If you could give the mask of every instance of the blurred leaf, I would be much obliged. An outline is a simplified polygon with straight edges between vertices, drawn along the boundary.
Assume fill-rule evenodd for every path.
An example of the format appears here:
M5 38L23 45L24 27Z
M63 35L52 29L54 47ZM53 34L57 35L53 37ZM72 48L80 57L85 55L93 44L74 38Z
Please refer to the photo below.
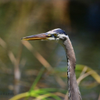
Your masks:
M61 100L59 97L54 94L54 92L60 92L65 94L66 92L66 90L62 90L53 88L45 88L43 89L33 90L30 92L22 93L15 96L10 99L11 100L18 100L22 98L29 97L36 97L36 99L40 99L40 100L44 99L48 97L51 97L57 100ZM34 98L34 100L35 100L35 99Z
M85 67L87 68L86 73L90 74L100 85L100 75L94 70L87 66L83 65L76 65L76 70L83 70L84 66Z
M79 77L81 76L81 80L88 76L88 75L91 75L100 84L100 75L96 71L87 66L78 64L76 65L75 71L76 71L76 75L77 73L81 73L83 71L84 73L83 73L85 75L81 76L81 75ZM60 77L62 73L67 72L67 66L66 67L55 68L55 70L54 73L60 73ZM78 72L79 71L79 72ZM85 71L85 72L84 71ZM64 74L63 74L64 75ZM79 75L79 74L78 75Z
M39 100L38 99L42 100L46 98L51 97L57 100L61 100L59 97L51 93L47 93L49 94L45 94L41 96L39 96L35 99Z

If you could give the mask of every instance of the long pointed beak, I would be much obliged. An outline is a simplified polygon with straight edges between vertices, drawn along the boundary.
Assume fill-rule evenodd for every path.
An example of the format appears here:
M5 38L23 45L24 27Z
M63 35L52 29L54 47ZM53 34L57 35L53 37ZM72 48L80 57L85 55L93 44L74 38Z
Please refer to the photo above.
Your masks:
M47 40L48 38L48 34L46 33L42 33L40 34L34 35L23 37L22 40Z

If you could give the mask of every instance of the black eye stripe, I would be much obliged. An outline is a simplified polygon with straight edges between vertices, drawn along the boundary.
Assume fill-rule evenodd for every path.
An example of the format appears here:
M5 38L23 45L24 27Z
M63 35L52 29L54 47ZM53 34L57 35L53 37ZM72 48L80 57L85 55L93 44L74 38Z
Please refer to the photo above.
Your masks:
M67 35L65 31L61 29L58 29L54 31L56 32L54 33L63 34Z

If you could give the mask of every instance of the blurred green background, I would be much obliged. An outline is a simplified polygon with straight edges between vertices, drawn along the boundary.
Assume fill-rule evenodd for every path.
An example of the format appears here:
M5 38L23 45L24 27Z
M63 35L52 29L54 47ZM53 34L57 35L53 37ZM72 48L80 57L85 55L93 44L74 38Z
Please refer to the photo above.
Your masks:
M57 42L53 41L35 41L25 42L25 43L21 41L21 37L40 33L48 31L55 28L61 28L66 31L69 36L71 40L76 54L77 64L81 64L79 68L83 65L85 65L97 72L100 76L100 4L99 0L44 0L0 0L0 97L3 100L7 100L17 94L23 93L29 91L30 87L31 87L42 68L45 68L43 72L40 76L41 76L40 80L36 84L35 89L46 88L54 88L61 89L65 91L67 90L67 77L66 73L67 69L66 64L67 66L65 54L63 47ZM82 80L79 85L83 100L100 100L100 82L100 77L97 82L93 77L89 76ZM81 70L76 70L77 79L81 74L81 72L84 68ZM65 93L60 97L64 99ZM45 61L40 57L44 57ZM49 68L54 68L52 70ZM50 99L45 99L48 100Z

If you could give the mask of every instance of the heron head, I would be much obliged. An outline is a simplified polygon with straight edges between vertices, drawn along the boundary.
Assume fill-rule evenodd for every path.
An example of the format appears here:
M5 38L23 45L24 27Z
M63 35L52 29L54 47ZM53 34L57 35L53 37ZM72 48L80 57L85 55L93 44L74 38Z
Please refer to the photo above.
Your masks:
M59 39L63 40L65 37L69 37L68 36L65 32L65 31L59 28L57 28L52 30L51 30L45 33L38 34L36 35L27 36L22 38L22 40L61 40Z

